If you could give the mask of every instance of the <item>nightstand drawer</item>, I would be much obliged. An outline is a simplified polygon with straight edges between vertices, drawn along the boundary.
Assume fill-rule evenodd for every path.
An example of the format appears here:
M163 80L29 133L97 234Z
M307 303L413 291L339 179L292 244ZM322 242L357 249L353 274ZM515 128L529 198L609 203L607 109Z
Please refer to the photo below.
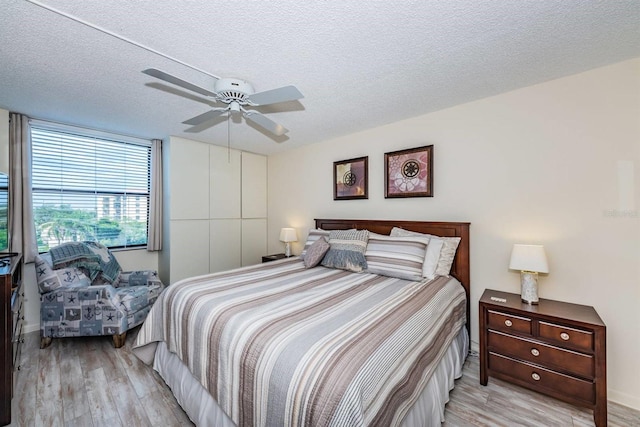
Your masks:
M506 313L489 310L488 313L488 325L490 328L507 332L518 332L523 334L532 335L531 319L512 315Z
M495 331L489 331L488 338L488 342L489 350L508 355L533 363L554 369L577 375L587 379L593 379L595 374L593 356L575 352L570 350L566 350L527 339L515 337Z
M593 333L589 331L576 329L542 321L539 321L539 334L540 338L550 340L556 342L564 347L577 349L591 352L594 350L593 339Z
M493 370L520 381L535 390L546 389L552 394L563 394L582 401L590 403L595 402L595 385L591 382L578 379L536 366L493 353L489 353L489 369Z

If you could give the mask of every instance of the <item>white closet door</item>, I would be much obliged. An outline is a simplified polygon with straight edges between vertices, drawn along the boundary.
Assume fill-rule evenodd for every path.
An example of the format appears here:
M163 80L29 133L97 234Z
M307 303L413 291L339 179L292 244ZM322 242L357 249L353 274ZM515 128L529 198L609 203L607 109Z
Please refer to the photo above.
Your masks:
M209 253L210 249L209 244L209 220L172 220L170 234L171 249L170 274L170 283L172 284L185 278L209 273Z
M210 272L217 272L240 267L241 265L241 219L215 219L210 221L210 260L209 264Z
M267 219L242 219L242 266L257 264L261 262L263 255L267 255Z
M168 195L170 199L170 220L185 219L209 219L209 145L202 143L181 138L172 137L170 141L170 158L169 175L170 189Z
M241 204L241 153L236 150L228 150L227 148L215 146L210 146L210 214L209 218L214 219L219 219L240 218L241 212L240 208Z
M267 159L265 156L244 152L242 154L242 218L267 218Z

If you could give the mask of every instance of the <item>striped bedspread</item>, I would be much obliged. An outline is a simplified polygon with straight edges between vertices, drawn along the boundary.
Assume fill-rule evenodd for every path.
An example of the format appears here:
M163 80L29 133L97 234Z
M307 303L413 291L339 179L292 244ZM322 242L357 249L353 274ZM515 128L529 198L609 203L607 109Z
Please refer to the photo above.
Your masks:
M153 307L136 340L133 351L147 363L151 363L156 341L165 341L170 351L175 353L238 426L394 426L399 424L417 398L446 349L465 322L465 294L458 282L447 278L437 278L431 281L414 282L371 274L360 274L322 267L306 269L299 257L184 280L168 287Z

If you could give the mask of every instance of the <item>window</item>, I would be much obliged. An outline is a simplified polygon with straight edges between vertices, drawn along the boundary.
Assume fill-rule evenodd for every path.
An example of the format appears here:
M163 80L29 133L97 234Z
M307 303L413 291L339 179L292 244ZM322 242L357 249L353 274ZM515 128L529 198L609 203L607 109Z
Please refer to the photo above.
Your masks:
M34 220L39 251L43 252L62 243L71 241L96 240L109 247L129 247L146 245L150 186L150 170L151 142L102 132L32 120L31 127L32 140L33 196Z

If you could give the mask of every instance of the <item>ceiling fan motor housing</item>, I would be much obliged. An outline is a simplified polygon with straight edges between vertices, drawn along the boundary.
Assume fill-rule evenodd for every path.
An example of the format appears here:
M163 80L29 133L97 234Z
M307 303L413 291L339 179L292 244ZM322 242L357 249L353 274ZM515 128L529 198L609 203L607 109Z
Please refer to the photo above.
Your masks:
M236 102L243 105L247 103L247 98L254 93L254 87L249 83L240 79L230 78L221 78L215 82L215 89L220 101L227 103Z

